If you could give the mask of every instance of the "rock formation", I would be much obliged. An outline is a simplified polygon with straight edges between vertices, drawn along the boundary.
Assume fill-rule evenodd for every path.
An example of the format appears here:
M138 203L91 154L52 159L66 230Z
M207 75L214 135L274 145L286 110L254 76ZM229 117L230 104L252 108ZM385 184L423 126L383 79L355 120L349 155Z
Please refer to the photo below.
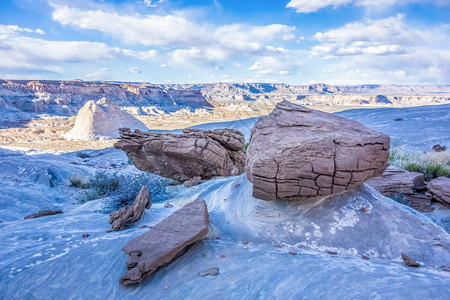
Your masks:
M146 233L134 239L123 247L123 251L127 253L129 257L126 263L128 271L124 274L120 280L121 284L126 286L138 283L145 279L145 277L156 271L160 267L165 265L184 253L190 245L203 238L208 232L208 213L205 201L198 199L183 207L156 225Z
M355 121L349 120L330 114L306 108L287 101L279 102L270 115L262 118L253 127L250 141L247 151L246 172L249 179L253 184L253 196L260 199L267 200L283 199L293 200L305 197L328 195L342 192L358 185L373 177L381 175L388 165L387 160L389 156L389 137L383 134L372 130Z
M118 105L104 98L96 102L94 101L88 101L80 110L76 118L74 127L68 132L63 135L64 138L70 140L89 140L108 139L119 138L119 128L126 127L147 131L147 127L140 121L128 113L119 109Z
M200 176L196 176L184 182L183 185L187 187L191 187L197 185L201 183L201 178Z
M443 203L446 204L450 204L450 178L446 177L439 177L437 178L432 180L428 183L427 188L428 190L431 194L433 199Z
M183 134L177 135L173 134L145 133L139 131L131 132L128 128L121 130L121 139L113 146L124 151L138 169L155 173L182 182L191 179L192 177L199 176L203 179L209 179L215 176L229 176L238 175L244 172L245 154L242 150L244 146L244 136L238 131L230 129L204 130L184 129Z
M152 205L147 187L143 186L139 193L136 197L134 202L131 206L127 205L119 210L114 212L110 213L110 217L109 224L111 224L113 230L117 231L122 229L128 221L129 219L131 223L137 222L142 216L145 210L145 209L149 209Z
M386 169L381 176L370 179L365 183L377 190L382 194L393 199L400 197L404 203L421 212L429 212L433 210L431 206L431 195L425 193L426 187L424 180L424 176L422 173L410 172L397 168L389 167L391 168Z
M43 210L45 211L40 211L37 213L32 214L24 217L24 219L30 219L37 218L45 216L56 215L54 214L59 214L63 213L62 210Z

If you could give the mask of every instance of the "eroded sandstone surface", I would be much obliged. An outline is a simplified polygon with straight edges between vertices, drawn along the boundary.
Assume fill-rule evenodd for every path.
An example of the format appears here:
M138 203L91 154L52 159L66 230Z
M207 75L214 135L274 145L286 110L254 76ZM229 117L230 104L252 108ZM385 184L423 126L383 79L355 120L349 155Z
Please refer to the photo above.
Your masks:
M435 179L434 179L428 183L427 187L433 198L434 199L438 201L446 204L450 204L450 178L444 177L439 177Z
M243 134L236 130L228 129L204 130L185 129L181 135L154 133L144 133L137 130L132 132L128 129L121 129L121 139L114 146L118 149L124 150L135 166L140 170L147 171L182 182L198 176L203 180L210 179L214 176L231 176L238 175L244 172L245 156L243 149L245 140Z
M279 103L269 116L261 118L253 128L247 153L246 172L249 179L253 184L253 197L265 200L273 200L278 199L295 200L304 197L318 196L334 194L353 188L371 178L381 175L388 166L387 160L389 156L389 137L366 127L358 122L346 119L330 114L310 109L287 101Z
M128 271L120 278L120 283L125 286L139 283L160 267L170 262L180 255L184 253L190 245L203 238L208 232L208 213L206 204L204 200L198 199L183 207L156 225L146 233L134 239L123 247L123 251L127 253L129 257L126 263Z

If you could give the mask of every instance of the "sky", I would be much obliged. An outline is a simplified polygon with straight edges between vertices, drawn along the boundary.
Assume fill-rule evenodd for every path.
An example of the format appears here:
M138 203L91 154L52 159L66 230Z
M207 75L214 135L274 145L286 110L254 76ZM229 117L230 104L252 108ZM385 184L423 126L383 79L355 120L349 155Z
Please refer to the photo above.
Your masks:
M314 83L347 84L450 84L450 0L259 0L131 0L0 0L0 79L42 79L95 81L99 80L162 83L261 82L297 85Z

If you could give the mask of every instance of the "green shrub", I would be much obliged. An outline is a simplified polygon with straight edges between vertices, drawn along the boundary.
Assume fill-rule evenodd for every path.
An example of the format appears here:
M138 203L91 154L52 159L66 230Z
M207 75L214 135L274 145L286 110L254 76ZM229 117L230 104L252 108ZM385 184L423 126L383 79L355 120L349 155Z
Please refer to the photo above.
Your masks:
M245 143L244 146L243 151L246 152L248 148L249 144L250 143Z
M427 165L426 164L425 173L424 171L425 179L425 180L429 181L435 178L443 176L445 177L449 177L450 175L450 171L443 166L437 163L431 163Z
M416 163L410 163L406 165L405 164L404 169L411 172L416 172L423 173L423 171L421 167L422 166L420 166Z
M116 171L115 173L100 172L87 182L86 186L88 190L83 193L80 198L80 202L85 202L108 197L111 200L106 204L105 211L108 212L116 210L134 201L142 186L146 186L149 190L150 197L152 202L162 202L168 200L168 195L166 192L166 187L170 182L171 180L149 173L118 175Z
M79 188L83 188L85 187L84 178L80 175L73 175L68 178L68 179L71 185L70 186Z

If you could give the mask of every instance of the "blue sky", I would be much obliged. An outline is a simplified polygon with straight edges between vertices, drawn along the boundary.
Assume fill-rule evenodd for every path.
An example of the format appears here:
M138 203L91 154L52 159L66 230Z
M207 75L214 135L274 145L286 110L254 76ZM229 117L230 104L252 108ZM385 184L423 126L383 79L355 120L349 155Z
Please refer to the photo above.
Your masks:
M259 82L275 82L293 84L304 84L321 82L333 84L450 84L450 0L305 0L266 1L204 0L187 1L177 0L110 0L1 0L0 5L0 79L67 79L140 81L160 83Z

